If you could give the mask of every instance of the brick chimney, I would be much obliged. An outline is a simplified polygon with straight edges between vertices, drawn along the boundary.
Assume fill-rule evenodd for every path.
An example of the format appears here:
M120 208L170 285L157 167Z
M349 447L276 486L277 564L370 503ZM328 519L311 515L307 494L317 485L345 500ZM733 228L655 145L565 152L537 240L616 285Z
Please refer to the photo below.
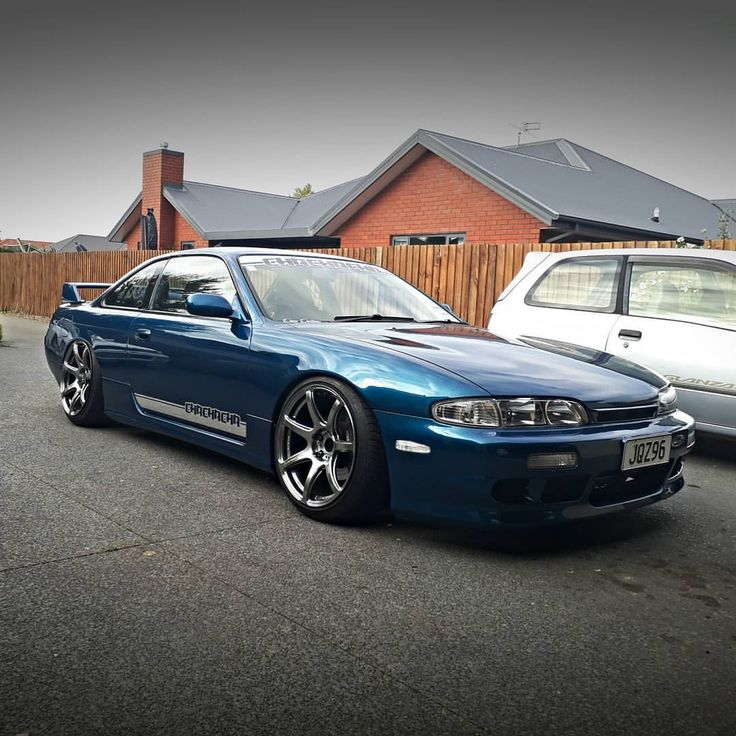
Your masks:
M153 208L158 228L158 248L164 250L175 249L175 210L163 194L163 186L167 184L181 186L183 181L184 153L167 149L169 144L163 143L160 148L143 153L142 215L146 214L148 208Z

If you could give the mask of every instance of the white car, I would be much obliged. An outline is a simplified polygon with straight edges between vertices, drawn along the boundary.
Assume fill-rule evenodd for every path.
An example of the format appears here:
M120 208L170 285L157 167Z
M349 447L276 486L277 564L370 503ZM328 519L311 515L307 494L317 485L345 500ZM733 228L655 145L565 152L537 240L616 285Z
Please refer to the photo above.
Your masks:
M693 249L606 249L557 253L530 252L518 274L500 296L493 309L488 326L496 334L512 337L534 337L578 344L641 363L662 373L677 387L680 407L695 418L700 431L736 437L736 251Z

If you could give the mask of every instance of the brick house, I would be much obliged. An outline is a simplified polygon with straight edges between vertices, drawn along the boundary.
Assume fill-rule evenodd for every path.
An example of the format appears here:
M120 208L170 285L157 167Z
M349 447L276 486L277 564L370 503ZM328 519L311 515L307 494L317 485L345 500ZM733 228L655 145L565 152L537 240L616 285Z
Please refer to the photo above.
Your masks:
M199 248L222 244L243 244L302 247L345 247L506 242L525 243L634 240L670 240L682 236L693 243L718 237L720 210L708 200L566 140L561 139L501 148L420 129L366 176L312 194L302 199L184 180L184 154L164 147L143 154L143 189L110 232L108 240L126 243L129 249L141 248L141 218L150 208L156 217L159 249Z

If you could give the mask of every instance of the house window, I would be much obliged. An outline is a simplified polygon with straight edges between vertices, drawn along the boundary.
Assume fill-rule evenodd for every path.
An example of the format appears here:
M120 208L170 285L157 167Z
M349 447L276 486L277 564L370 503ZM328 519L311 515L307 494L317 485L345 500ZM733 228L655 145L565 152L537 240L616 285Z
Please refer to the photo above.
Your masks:
M181 241L180 246L181 246L181 250L184 250L193 249L195 244L194 241Z
M410 245L461 245L465 243L465 233L448 233L444 234L421 234L395 235L391 237L391 245L395 246Z

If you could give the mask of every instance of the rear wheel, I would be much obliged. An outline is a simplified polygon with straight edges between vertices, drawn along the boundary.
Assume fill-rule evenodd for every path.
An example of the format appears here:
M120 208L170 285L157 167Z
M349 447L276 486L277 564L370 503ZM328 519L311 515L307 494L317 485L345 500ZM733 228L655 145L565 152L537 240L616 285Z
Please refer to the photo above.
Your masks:
M68 419L78 426L93 427L106 425L110 422L105 415L99 366L90 345L82 340L75 340L68 347L62 366L60 386L62 407Z
M372 520L386 507L388 487L384 452L378 426L369 408L356 392L335 379L325 377L306 380L297 386L286 399L277 422L275 437L275 464L278 478L291 501L305 514L324 521L348 523Z

